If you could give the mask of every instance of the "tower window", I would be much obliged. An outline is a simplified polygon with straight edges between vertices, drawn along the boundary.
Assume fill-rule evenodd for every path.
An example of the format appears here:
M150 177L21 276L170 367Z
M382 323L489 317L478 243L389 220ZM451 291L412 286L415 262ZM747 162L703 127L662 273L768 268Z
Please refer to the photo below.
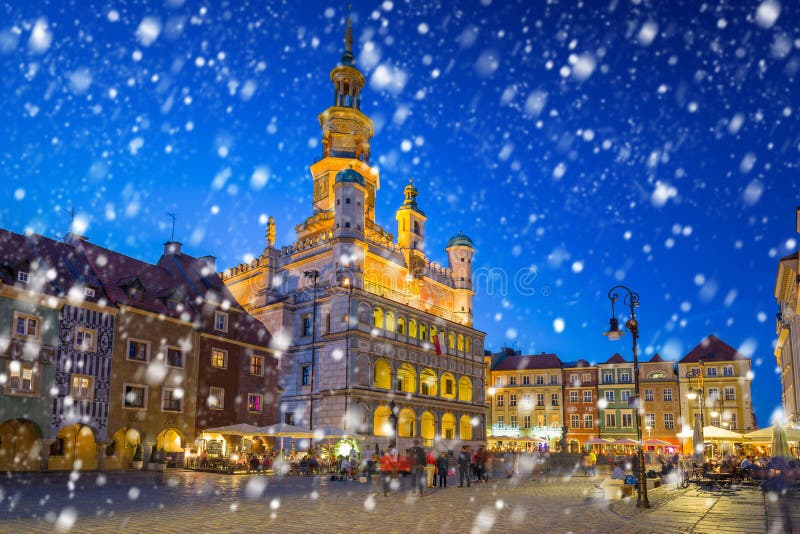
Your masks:
M413 226L414 230L413 230L415 234L420 234L420 228L419 223L418 221L414 221L414 225Z
M350 228L351 226L349 222L345 222L345 228Z
M348 204L352 203L351 202L350 198L349 197L345 199L345 203Z

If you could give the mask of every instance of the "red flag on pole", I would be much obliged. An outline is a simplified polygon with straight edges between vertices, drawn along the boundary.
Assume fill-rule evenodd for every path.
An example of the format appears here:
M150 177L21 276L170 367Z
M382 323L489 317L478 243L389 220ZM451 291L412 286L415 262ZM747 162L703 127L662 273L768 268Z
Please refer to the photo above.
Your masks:
M434 341L434 345L435 351L437 355L441 355L441 348L439 338L439 334L437 334L436 336L435 334L433 341Z

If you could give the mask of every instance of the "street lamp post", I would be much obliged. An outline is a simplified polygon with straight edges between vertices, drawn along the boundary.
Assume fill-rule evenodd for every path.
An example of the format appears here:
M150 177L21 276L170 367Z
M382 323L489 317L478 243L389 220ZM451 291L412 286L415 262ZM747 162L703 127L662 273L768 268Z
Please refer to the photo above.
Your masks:
M636 309L639 304L639 294L625 286L619 285L609 289L608 297L611 302L612 310L609 330L603 334L613 341L620 339L624 333L619 327L619 323L615 311L615 304L619 297L617 290L624 291L623 302L630 310L630 317L624 326L631 332L634 370L634 392L635 396L634 405L636 417L634 418L638 445L638 471L637 475L638 483L636 507L641 508L650 508L647 492L647 487L645 471L645 460L642 439L641 403L639 377L638 350L638 339L639 335L638 324L636 317Z
M396 448L397 441L398 425L398 420L397 413L398 408L393 399L389 406L390 410L389 419L392 429L392 431L389 442L389 449Z
M316 296L317 282L321 272L312 269L304 272L305 278L312 279L313 283L313 292L312 296L313 302L312 306L311 345L311 367L310 386L309 409L309 426L310 430L314 430L313 417L313 402L315 382L315 371L316 367L315 356L315 340L316 328L315 324L316 318L316 309L317 301Z

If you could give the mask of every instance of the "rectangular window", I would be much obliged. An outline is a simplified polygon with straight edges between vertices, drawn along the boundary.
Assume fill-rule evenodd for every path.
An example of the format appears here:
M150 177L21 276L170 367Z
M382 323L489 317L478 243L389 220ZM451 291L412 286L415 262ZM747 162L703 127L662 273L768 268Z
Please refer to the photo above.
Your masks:
M623 390L621 392L621 396L620 396L622 403L627 402L630 397L630 390Z
M167 364L169 367L180 368L184 368L184 355L183 351L178 348L174 347L167 347Z
M182 390L175 388L163 388L162 393L162 411L178 412L182 412Z
M262 408L262 394L254 394L250 393L248 396L248 412L261 412Z
M723 367L723 376L728 377L730 377L734 376L734 370L732 366L727 366Z
M645 401L653 401L654 399L654 393L653 389L645 389Z
M93 381L91 376L81 375L72 375L71 386L71 398L78 400L91 400L93 391Z
M671 388L667 388L663 390L663 400L666 401L672 401L672 392Z
M497 418L497 425L499 428L503 428L505 425L504 415L498 415Z
M515 415L511 415L510 418L510 423L509 423L511 428L517 428L517 416Z
M501 388L504 384L503 376L496 376L495 379L495 386L500 386Z
M629 383L630 381L630 374L627 372L622 372L620 375L620 382L623 383Z
M611 402L610 403L615 401L615 395L614 391L606 391L605 394L605 398L607 402Z
M545 426L545 416L543 415L538 415L537 418L537 426L541 427Z
M551 396L551 406L559 406L559 394L557 393L552 393Z
M85 287L84 290L84 295L87 297L91 298L95 297L96 292L94 288L89 287Z
M582 382L585 384L587 384L591 382L591 374L589 373L583 373L582 376Z
M613 374L609 373L605 373L603 377L603 382L607 384L613 383Z
M79 326L77 326L75 333L75 348L82 351L86 351L90 352L95 350L96 342L96 333L94 330Z
M571 384L576 386L580 385L580 379L579 375L576 373L570 375L570 382Z
M12 360L7 364L8 374L6 389L7 391L23 393L33 393L34 388L35 370L30 364L25 365L21 362L17 360Z
M452 380L446 379L444 385L445 385L444 389L445 394L450 395L454 395L454 381Z
M623 413L622 416L622 427L627 428L627 427L631 427L633 426L632 421L632 414L628 413Z
M605 416L606 427L616 427L616 415L613 413L606 413Z
M505 406L504 405L504 395L502 394L498 394L496 397L496 406L501 407Z
M544 394L542 393L537 393L537 406L542 407L545 405L544 402Z
M583 424L584 428L593 428L594 424L593 423L593 415L591 414L584 414L583 419L584 419Z
M584 390L583 393L583 402L585 403L589 403L593 402L593 398L592 391L590 390Z
M227 368L227 351L220 349L212 348L211 366L217 368Z
M542 375L537 375L536 378L536 385L544 385L544 376Z
M558 375L552 374L550 375L549 376L550 382L548 382L552 385L556 385L559 383L559 379Z
M209 409L220 410L224 409L224 399L225 395L224 388L216 387L210 387L208 400L207 401Z
M707 376L710 377L716 377L717 375L717 368L715 367L708 367L706 368Z
M226 332L228 331L228 313L220 312L216 311L214 318L214 329L219 331Z
M251 355L250 360L250 374L257 376L263 376L264 372L263 363L265 359L261 356L255 355Z
M720 395L719 388L708 388L707 395L706 397L708 401L715 401L719 400Z
M654 429L655 427L655 414L653 413L646 413L645 416L645 425L646 427L650 427L650 429Z
M303 366L301 369L301 385L305 386L310 385L311 371L310 366ZM402 390L402 381L398 389Z
M509 385L517 385L517 380L516 376L510 376L509 379Z
M578 403L579 401L579 393L580 392L572 390L574 391L570 391L570 402L573 403Z
M674 415L671 413L665 413L664 416L664 428L667 429L674 429Z
M310 315L302 318L302 336L307 337L311 336L312 325Z
M146 409L146 398L147 386L139 385L133 385L125 384L123 390L124 394L123 405L124 408L137 409Z
M523 417L523 428L527 429L531 428L531 417L530 415L526 415L524 416Z
M738 429L738 427L736 413L730 413L729 416L729 421L730 425L729 429L732 430Z
M149 343L144 341L129 339L128 342L127 359L134 361L145 362L149 361Z
M522 380L522 384L525 385L530 385L530 376L528 375L523 375Z
M40 318L36 316L15 312L14 315L14 320L15 328L14 333L16 337L31 338L38 338L40 334Z
M516 394L510 394L509 397L509 406L514 407L518 406L517 405L517 398Z
M570 418L570 424L571 428L580 428L580 416L576 414L572 414Z
M725 387L724 390L724 400L727 401L735 401L736 399L736 395L735 388L733 387Z
M29 280L29 273L25 271L18 271L18 273L17 280L22 283L27 283Z

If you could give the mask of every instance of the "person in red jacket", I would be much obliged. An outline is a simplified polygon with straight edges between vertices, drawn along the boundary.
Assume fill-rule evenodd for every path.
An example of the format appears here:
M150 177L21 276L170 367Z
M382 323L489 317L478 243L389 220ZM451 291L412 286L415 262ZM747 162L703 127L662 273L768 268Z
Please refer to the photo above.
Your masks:
M437 458L435 453L431 450L426 452L426 463L427 485L428 488L432 488L436 486L435 482L436 462Z
M387 449L382 455L380 459L380 465L381 471L380 475L382 482L382 488L384 496L388 496L391 488L391 483L393 479L397 479L397 475L398 475L396 458L392 456L390 452Z

